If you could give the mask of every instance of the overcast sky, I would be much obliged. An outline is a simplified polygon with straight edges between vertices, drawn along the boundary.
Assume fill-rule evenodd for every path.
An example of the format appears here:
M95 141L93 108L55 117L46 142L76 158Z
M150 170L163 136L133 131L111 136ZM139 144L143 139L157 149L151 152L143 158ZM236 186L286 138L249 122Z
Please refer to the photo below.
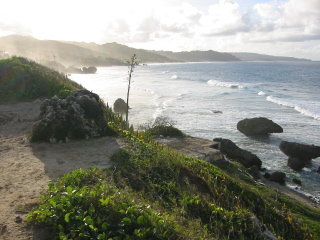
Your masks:
M1 0L0 27L0 36L13 34L30 35L40 39L81 41L98 43L115 42L138 48L157 50L186 51L195 50L212 50L224 52L253 52L272 55L300 57L316 60L320 60L320 0L164 0Z

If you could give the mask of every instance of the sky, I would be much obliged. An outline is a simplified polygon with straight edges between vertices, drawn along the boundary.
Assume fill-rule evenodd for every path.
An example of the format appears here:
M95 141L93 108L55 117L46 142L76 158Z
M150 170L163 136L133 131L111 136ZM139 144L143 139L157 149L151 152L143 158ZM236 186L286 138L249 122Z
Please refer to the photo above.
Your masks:
M320 60L320 0L111 0L0 0L1 5L0 24L0 37L13 34L29 35L39 39L93 42L100 44L111 42L115 42L136 48L155 50L182 51L201 50L211 50L223 52L251 52L279 56L286 56Z

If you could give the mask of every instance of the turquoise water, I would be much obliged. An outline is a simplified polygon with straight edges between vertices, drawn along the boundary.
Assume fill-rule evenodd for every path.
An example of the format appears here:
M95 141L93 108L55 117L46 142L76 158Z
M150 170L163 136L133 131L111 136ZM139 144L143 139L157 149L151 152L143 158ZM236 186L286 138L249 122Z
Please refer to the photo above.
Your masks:
M129 104L131 108L129 118L130 123L136 126L153 120L159 116L167 116L177 122L176 126L189 135L209 139L220 137L230 139L239 146L256 154L262 161L264 167L271 171L281 170L287 174L287 185L294 187L291 181L292 177L302 179L301 191L320 197L320 175L314 172L320 165L320 158L313 160L311 165L299 172L294 171L287 167L287 158L279 149L279 145L282 140L311 144L320 145L320 138L319 134L320 126L320 62L229 62L227 63L194 63L172 64L156 64L136 67L132 80ZM96 74L88 75L72 74L71 78L96 93L112 106L115 100L120 97L126 100L127 84L127 67L109 67L99 68ZM237 122L243 119L253 117L267 117L283 127L284 132L279 134L273 134L268 137L248 137L240 133L236 128ZM212 111L220 111L223 113L216 113Z

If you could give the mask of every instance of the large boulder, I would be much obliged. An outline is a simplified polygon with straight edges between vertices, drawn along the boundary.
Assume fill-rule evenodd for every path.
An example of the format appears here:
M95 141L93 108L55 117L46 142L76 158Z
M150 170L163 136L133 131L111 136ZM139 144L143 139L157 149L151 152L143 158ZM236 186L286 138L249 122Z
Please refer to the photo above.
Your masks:
M50 99L47 99L43 101L40 107L40 112L39 121L34 125L31 140L34 141L66 141L66 139L85 139L83 138L111 135L115 135L115 132L109 127L105 118L104 119L105 105L100 100L98 95L87 90L83 89L71 93L70 96L65 99L60 99L56 96Z
M284 141L282 141L279 146L280 150L286 155L289 157L288 160L288 166L297 171L301 170L304 167L313 159L320 157L320 146L310 145L292 142Z
M114 103L114 112L119 113L126 113L127 109L127 105L125 101L121 98L118 98Z
M220 144L212 145L212 147L219 150L229 158L236 161L240 163L247 168L252 168L250 167L257 166L259 170L260 168L261 170L262 161L254 154L246 150L240 148L234 143L231 140L227 139L220 138L216 138L212 140L219 143Z
M283 132L283 128L277 124L273 122L273 121L263 117L246 119L239 121L237 125L237 129L242 133L248 136L257 135L264 135L272 133L281 133Z

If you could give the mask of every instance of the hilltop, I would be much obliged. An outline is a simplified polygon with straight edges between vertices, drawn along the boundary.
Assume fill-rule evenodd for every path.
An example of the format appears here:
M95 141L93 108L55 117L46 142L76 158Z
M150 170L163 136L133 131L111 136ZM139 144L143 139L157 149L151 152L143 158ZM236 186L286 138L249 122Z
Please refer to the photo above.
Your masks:
M31 36L9 35L10 36L0 37L0 59L10 56L20 56L28 58L61 72L73 72L75 68L79 68L93 66L102 66L125 65L127 60L134 54L137 54L139 63L159 63L182 62L211 62L222 61L226 62L231 61L307 61L304 59L300 59L288 57L281 57L250 53L237 53L219 52L211 50L205 51L174 52L170 51L155 51L132 48L115 42L102 44L93 43L64 41L48 40L39 40Z

